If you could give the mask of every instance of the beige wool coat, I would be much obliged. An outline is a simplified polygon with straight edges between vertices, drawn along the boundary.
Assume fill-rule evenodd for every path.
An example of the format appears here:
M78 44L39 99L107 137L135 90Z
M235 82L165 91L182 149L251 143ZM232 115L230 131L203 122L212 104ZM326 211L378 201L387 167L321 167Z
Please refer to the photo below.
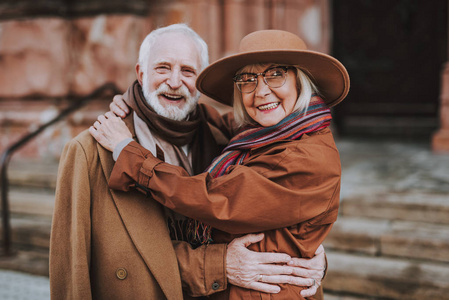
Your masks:
M114 164L111 153L103 148L85 131L66 145L60 163L50 246L50 282L52 299L183 299L181 285L193 295L207 294L226 289L224 262L226 251L226 245L214 245L210 247L201 247L194 251L184 244L170 240L165 218L160 204L136 191L125 192L115 191L108 188L108 180ZM180 272L185 279L181 284ZM128 119L126 124L133 124ZM176 252L179 260L179 270Z

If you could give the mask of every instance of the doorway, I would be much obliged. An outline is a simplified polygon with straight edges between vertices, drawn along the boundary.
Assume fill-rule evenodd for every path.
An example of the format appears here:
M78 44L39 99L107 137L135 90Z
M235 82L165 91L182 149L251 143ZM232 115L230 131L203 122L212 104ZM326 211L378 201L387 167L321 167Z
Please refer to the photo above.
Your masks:
M345 65L351 78L351 87L348 97L333 110L337 131L344 136L389 137L412 139L430 137L438 127L439 118L438 113L440 89L440 79L442 67L447 60L447 29L448 0L340 0L332 1L333 9L333 55Z

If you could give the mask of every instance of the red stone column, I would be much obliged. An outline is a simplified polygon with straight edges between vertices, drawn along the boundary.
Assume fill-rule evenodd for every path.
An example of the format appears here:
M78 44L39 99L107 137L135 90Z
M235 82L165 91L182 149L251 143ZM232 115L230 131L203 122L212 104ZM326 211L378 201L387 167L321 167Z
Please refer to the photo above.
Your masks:
M432 139L432 147L435 152L445 152L449 153L449 61L446 63L442 73L441 87L440 106L440 128L434 135Z
M223 36L224 34L223 57L235 53L239 47L240 41L243 37L247 34L245 28L246 23L245 20L245 5L244 1L238 0L223 0L224 21Z
M434 135L432 138L432 148L434 152L440 152L449 153L449 59L445 64L442 72L441 79L441 84L440 107L440 127L438 131ZM448 37L448 60L449 58L449 35ZM448 18L448 27L449 25L449 16ZM448 17L449 15L449 7L448 9Z
M276 29L287 30L300 36L306 43L309 49L319 51L326 53L330 53L330 5L329 0L271 0L270 13L270 26Z
M221 26L222 22L221 3L217 0L189 0L188 5L189 9L191 9L191 18L190 23L192 28L205 40L209 48L209 55L210 63L222 57L222 28Z

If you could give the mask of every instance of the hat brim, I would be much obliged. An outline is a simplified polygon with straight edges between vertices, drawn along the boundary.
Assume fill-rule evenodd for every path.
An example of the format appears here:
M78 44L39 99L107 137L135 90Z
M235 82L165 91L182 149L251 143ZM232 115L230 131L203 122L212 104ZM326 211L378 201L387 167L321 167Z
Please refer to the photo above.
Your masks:
M221 103L232 106L233 102L234 85L233 78L236 72L243 67L247 65L263 63L270 63L290 65L297 65L308 74L316 85L326 104L330 107L337 105L345 98L349 91L350 80L346 69L337 59L325 54L308 50L278 50L274 51L259 51L232 55L218 60L210 65L201 72L198 77L196 83L197 89L205 95Z

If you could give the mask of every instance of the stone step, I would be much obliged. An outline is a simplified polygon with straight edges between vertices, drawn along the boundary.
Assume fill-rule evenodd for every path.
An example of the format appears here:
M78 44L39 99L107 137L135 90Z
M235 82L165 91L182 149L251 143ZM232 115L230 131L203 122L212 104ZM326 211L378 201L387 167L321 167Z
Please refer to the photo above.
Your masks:
M0 256L0 269L7 270L22 272L29 274L39 275L44 276L49 276L49 254L48 250L42 249L19 249L15 248L14 251L15 251L14 255L10 256Z
M445 263L435 263L416 260L411 260L396 258L372 257L339 252L327 251L327 256L329 264L328 273L323 285L326 293L350 295L364 297L369 297L369 299L405 299L409 300L434 299L449 299L449 264Z
M54 207L55 199L55 195L54 190L51 190L39 188L22 188L12 187L8 194L10 213L44 216L52 217Z
M0 269L19 271L31 274L48 276L49 269L48 265L49 261L49 246L51 226L51 217L39 216L20 215L12 214L10 222L12 231L11 242L11 255L5 257L3 247L3 228L0 228L0 241L1 245L0 258Z
M50 234L51 228L51 217L22 215L12 214L10 221L10 225L12 232L11 240L13 248L28 249L49 249ZM0 241L3 242L3 228L0 228Z
M345 216L364 217L385 219L390 220L399 220L434 223L441 224L449 224L449 193L405 193L407 192L397 193L392 192L390 193L368 193L361 195L346 197L342 198L340 206L340 215Z
M10 164L8 168L8 179L11 187L17 186L36 187L42 188L55 189L56 183L57 173L58 167L58 163L53 161L51 162L29 161L25 160L26 161L18 160L14 159Z
M449 262L449 225L402 221L394 221L378 219L372 219L348 217L339 217L325 241L324 245L326 249L334 249L348 252L361 253L374 256L383 256L400 257L433 261Z

